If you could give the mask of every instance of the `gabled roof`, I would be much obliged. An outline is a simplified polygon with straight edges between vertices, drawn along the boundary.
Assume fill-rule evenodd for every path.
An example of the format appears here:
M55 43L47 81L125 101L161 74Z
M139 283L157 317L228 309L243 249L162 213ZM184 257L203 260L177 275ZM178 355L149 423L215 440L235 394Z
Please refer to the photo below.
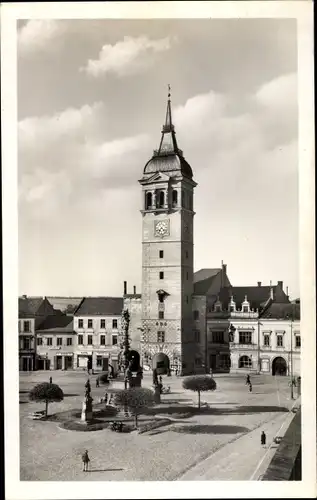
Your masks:
M37 333L74 333L73 322L73 317L63 314L58 315L54 314L55 315L50 315L41 323L37 329L36 328Z
M252 309L262 309L267 303L271 295L271 287L273 290L273 301L285 304L289 303L289 299L283 291L278 285L273 286L253 286L231 287L222 288L219 295L219 298L225 308L228 304L232 296L238 310L242 305L246 296L251 308Z
M194 273L194 294L197 295L206 295L215 277L221 272L221 268L204 268Z
M36 315L40 307L45 299L42 298L44 297L31 297L21 296L23 297L19 297L19 317L31 317Z
M261 314L261 318L271 319L300 320L300 305L291 303L282 303L274 302Z
M48 300L53 307L54 309L58 309L64 312L74 312L82 300L82 297L47 297Z
M112 316L116 316L121 315L123 308L123 297L87 297L82 299L82 300L78 307L74 313L74 315L79 316L105 316L107 315Z

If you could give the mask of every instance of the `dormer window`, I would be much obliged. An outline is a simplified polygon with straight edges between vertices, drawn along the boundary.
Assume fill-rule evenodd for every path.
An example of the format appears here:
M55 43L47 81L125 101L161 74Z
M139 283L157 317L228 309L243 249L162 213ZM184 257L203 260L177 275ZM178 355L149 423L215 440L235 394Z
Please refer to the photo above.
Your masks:
M214 307L214 311L217 312L221 312L222 310L222 304L219 299L219 296L218 299L215 304Z
M243 313L247 313L250 312L250 304L247 299L247 296L245 296L244 302L242 304L242 311Z
M229 306L228 310L229 308L229 312L235 312L236 310L236 304L234 300L233 299L233 295L230 300Z
M147 210L152 208L152 194L153 193L149 192L147 193L146 194L146 208Z

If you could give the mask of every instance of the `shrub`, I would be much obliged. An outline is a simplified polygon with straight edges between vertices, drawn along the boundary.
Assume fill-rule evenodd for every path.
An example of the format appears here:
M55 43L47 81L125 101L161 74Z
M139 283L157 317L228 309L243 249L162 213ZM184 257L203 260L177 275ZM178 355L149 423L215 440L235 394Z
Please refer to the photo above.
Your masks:
M109 377L108 373L102 373L99 377L99 382L104 385L109 384Z
M48 411L48 404L51 402L59 402L64 399L64 395L62 389L58 385L51 383L45 382L37 385L33 387L29 394L29 399L32 401L45 402L45 417L47 417Z
M198 393L198 408L200 408L200 393L207 391L214 391L216 388L216 383L213 378L209 375L195 375L186 377L183 381L183 388L186 389L191 390Z
M138 415L146 408L154 405L154 393L149 389L136 387L134 388L125 389L121 391L116 393L114 397L114 404L119 407L126 409L128 409L135 419L135 427L138 428Z

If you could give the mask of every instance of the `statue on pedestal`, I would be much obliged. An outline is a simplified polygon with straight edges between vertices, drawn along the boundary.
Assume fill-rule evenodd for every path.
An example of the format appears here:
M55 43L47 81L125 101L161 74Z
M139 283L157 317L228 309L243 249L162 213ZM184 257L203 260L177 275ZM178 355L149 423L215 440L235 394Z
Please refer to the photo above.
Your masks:
M81 419L84 423L85 422L92 420L93 416L93 412L92 405L93 398L91 396L91 387L89 379L88 379L85 385L85 400L83 401L82 408L82 412Z

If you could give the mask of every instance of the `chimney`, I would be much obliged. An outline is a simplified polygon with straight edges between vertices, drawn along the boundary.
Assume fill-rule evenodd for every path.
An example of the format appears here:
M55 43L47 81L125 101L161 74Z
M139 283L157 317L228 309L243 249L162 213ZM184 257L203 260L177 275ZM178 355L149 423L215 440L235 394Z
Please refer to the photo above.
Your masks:
M27 297L27 295L22 295L22 299L26 299Z
M133 286L133 294L136 295L136 286Z
M127 293L127 281L124 281L124 295L128 294Z
M277 283L279 287L283 290L283 281L278 281Z
M258 287L261 287L261 282L259 280L257 283Z

